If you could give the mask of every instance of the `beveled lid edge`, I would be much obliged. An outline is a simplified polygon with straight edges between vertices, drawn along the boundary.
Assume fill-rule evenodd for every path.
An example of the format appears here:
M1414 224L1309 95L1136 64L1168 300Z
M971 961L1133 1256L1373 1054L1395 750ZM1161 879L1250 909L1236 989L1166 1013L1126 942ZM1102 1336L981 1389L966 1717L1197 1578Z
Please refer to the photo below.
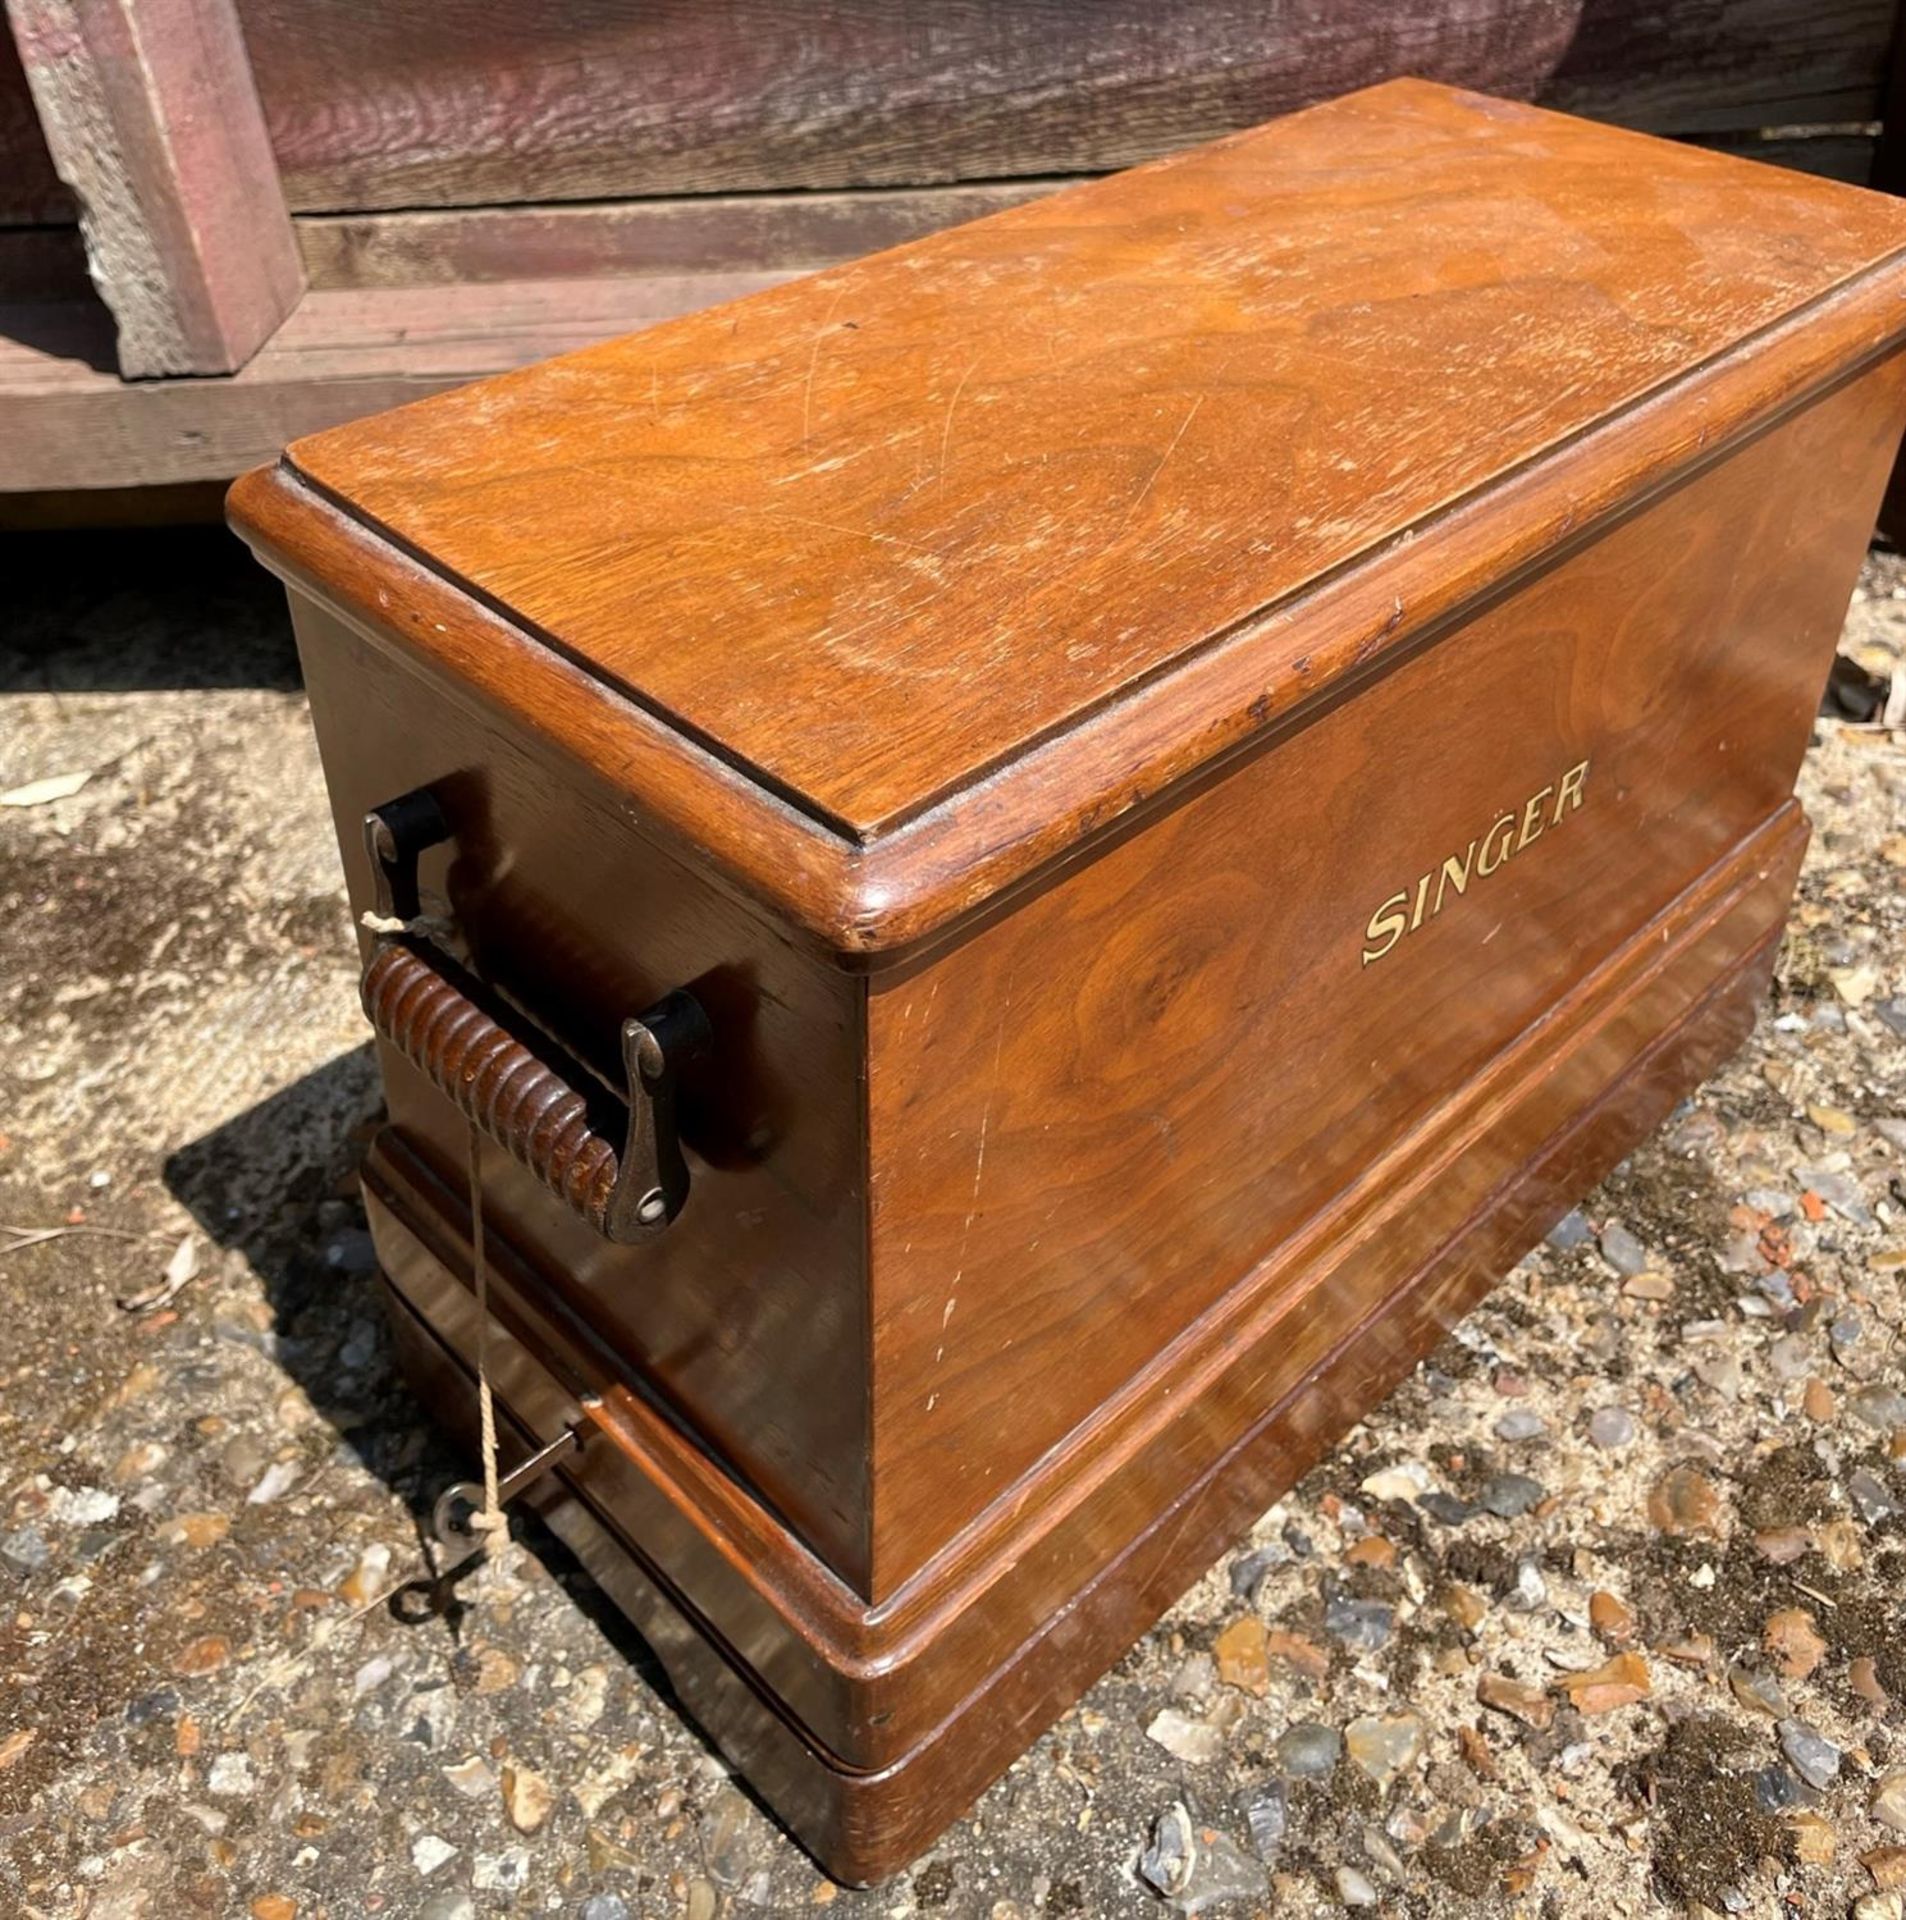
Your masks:
M860 842L585 669L319 491L286 460L241 477L227 498L230 523L268 565L371 637L421 657L623 791L644 828L713 864L737 893L850 967L889 966L945 939L1224 766L1314 718L1445 633L1482 602L1557 563L1615 522L1897 350L1906 338L1906 248L1898 249L1621 410L1384 540L1100 708L875 837Z

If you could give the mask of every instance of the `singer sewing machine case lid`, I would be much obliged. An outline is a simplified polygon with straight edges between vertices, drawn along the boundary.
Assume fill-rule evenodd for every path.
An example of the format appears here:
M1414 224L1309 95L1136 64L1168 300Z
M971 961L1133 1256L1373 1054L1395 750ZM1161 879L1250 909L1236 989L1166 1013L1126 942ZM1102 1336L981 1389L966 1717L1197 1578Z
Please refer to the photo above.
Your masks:
M617 782L635 815L811 940L861 964L919 945L1105 834L1135 808L1314 714L1491 594L1892 348L1906 325L1906 208L1878 194L1422 82L1401 81L620 339L295 442L279 468L239 483L233 518L276 565L368 629L394 635Z

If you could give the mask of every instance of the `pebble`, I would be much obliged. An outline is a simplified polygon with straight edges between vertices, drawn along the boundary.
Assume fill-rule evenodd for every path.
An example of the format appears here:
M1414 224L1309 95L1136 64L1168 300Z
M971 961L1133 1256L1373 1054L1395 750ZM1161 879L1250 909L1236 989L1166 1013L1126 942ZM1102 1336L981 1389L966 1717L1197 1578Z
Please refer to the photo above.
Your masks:
M1625 1644L1634 1638L1638 1624L1635 1615L1617 1596L1605 1590L1597 1590L1590 1595L1589 1617L1592 1630L1604 1640L1617 1645Z
M1773 1762L1754 1775L1754 1791L1756 1803L1763 1813L1782 1814L1806 1804L1810 1797L1809 1790L1783 1765Z
M1494 1423L1494 1432L1499 1439L1512 1443L1534 1440L1546 1435L1547 1423L1542 1416L1530 1410L1517 1408L1504 1414Z
M272 1462L246 1496L248 1505L268 1505L282 1497L300 1479L302 1470L298 1461L294 1458Z
M419 1920L476 1920L476 1909L469 1895L460 1889L446 1888L431 1895L417 1910Z
M89 1487L71 1488L59 1487L54 1490L48 1504L48 1513L57 1524L70 1527L81 1527L100 1524L116 1517L121 1505L119 1496L103 1489Z
M1202 1651L1195 1651L1186 1657L1169 1685L1174 1698L1199 1704L1210 1699L1218 1684L1219 1670L1216 1660Z
M1847 1492L1854 1506L1869 1525L1877 1525L1900 1511L1899 1504L1875 1475L1865 1467L1856 1470L1848 1477Z
M1649 1697L1652 1691L1651 1676L1645 1659L1637 1652L1623 1652L1600 1667L1588 1672L1569 1676L1564 1685L1576 1710L1587 1717L1616 1710Z
M1556 1706L1553 1701L1543 1690L1522 1684L1506 1676L1486 1672L1478 1681L1477 1698L1481 1704L1514 1717L1535 1730L1546 1729L1553 1721Z
M1344 1732L1344 1746L1353 1763L1383 1788L1412 1764L1422 1750L1424 1734L1422 1721L1412 1712L1389 1716L1363 1716L1351 1722Z
M1763 1627L1763 1643L1782 1676L1791 1679L1804 1679L1816 1669L1827 1653L1827 1643L1818 1633L1813 1615L1803 1608L1787 1608L1770 1615Z
M1260 1860L1269 1863L1275 1856L1288 1830L1288 1793L1283 1781L1273 1779L1265 1784L1252 1799L1246 1811L1247 1825L1253 1848Z
M1616 1450L1630 1445L1636 1437L1636 1423L1632 1414L1619 1406L1605 1406L1595 1410L1589 1419L1588 1436L1594 1445L1605 1450Z
M1593 1237L1593 1231L1587 1219L1579 1210L1572 1210L1559 1219L1546 1236L1547 1245L1559 1251L1571 1251L1587 1244Z
M455 1857L459 1849L436 1834L425 1833L412 1841L411 1854L413 1865L420 1876L427 1877Z
M1360 1491L1379 1502L1399 1501L1416 1502L1431 1487L1430 1475L1419 1462L1403 1462L1374 1472L1360 1482Z
M1155 1822L1149 1843L1138 1860L1138 1875L1183 1914L1193 1915L1222 1902L1261 1899L1267 1887L1263 1865L1251 1859L1222 1831L1196 1823L1182 1802L1174 1802Z
M231 1648L226 1636L210 1634L190 1642L175 1659L172 1670L181 1676L198 1677L216 1672L229 1662Z
M1712 1663L1716 1652L1715 1642L1707 1633L1693 1632L1657 1643L1656 1649L1663 1657L1678 1664L1704 1669ZM1690 1577L1690 1583L1699 1586L1711 1586L1713 1582L1713 1568L1703 1567ZM1705 1581L1699 1577L1704 1573L1709 1576Z
M1278 1761L1286 1772L1300 1778L1321 1778L1333 1772L1343 1754L1344 1738L1334 1729L1312 1720L1292 1724L1276 1741Z
M1535 1560L1524 1556L1518 1563L1515 1585L1504 1603L1520 1611L1534 1612L1546 1604L1549 1596L1547 1584Z
M1420 1496L1417 1502L1419 1509L1445 1525L1461 1526L1475 1516L1475 1507L1440 1489L1433 1489Z
M1851 1920L1902 1920L1902 1915L1906 1915L1906 1901L1897 1889L1865 1893L1855 1900L1851 1909Z
M50 1549L43 1535L33 1526L25 1526L0 1538L0 1566L22 1579L44 1568L50 1559Z
M612 1893L598 1893L591 1896L583 1902L579 1910L578 1920L631 1920L631 1911L624 1900Z
M392 1557L391 1547L382 1543L372 1543L364 1548L354 1568L338 1588L339 1596L347 1606L356 1609L368 1607L382 1590L387 1581Z
M1906 1392L1889 1385L1870 1385L1849 1396L1848 1407L1855 1417L1870 1427L1886 1431L1906 1425Z
M1618 1222L1608 1222L1599 1234L1599 1248L1602 1256L1619 1274L1632 1275L1642 1272L1648 1265L1648 1252L1633 1234Z
M1856 1130L1856 1123L1851 1115L1840 1109L1824 1104L1808 1103L1805 1110L1810 1120L1824 1132L1834 1136L1843 1137L1851 1136Z
M1146 1728L1148 1737L1182 1762L1195 1765L1211 1764L1223 1755L1224 1744L1221 1732L1203 1719L1188 1715L1176 1708L1166 1708L1157 1714Z
M1486 1600L1473 1588L1453 1582L1440 1593L1438 1601L1450 1619L1466 1632L1473 1632L1486 1617L1488 1609Z
M1369 1822L1363 1829L1362 1840L1364 1848L1372 1862L1387 1874L1400 1881L1408 1877L1408 1868L1383 1827ZM1406 1814L1406 1819L1413 1820L1413 1816Z
M1345 1866L1336 1870L1335 1882L1339 1898L1344 1906L1357 1908L1374 1907L1379 1901L1378 1889L1366 1875L1356 1868Z
M1811 1170L1810 1187L1836 1212L1853 1224L1864 1226L1873 1225L1874 1217L1858 1184L1846 1174L1818 1169Z
M1366 1651L1378 1651L1388 1642L1394 1630L1395 1609L1384 1603L1351 1598L1340 1593L1333 1593L1327 1598L1325 1610L1325 1628L1329 1635L1347 1645Z
M529 1877L530 1859L527 1849L512 1847L493 1853L479 1853L474 1857L471 1880L476 1888L487 1891L516 1892L524 1887Z
M1743 1369L1738 1358L1732 1352L1702 1358L1696 1364L1694 1370L1696 1377L1705 1385L1725 1399L1733 1400L1739 1397L1744 1381Z
M1906 1769L1886 1774L1877 1785L1870 1807L1871 1816L1877 1823L1891 1831L1906 1833Z
M1671 1468L1657 1481L1649 1496L1648 1509L1650 1519L1659 1531L1677 1537L1696 1535L1718 1536L1722 1500L1713 1482L1696 1468L1683 1464Z
M1872 1849L1862 1854L1861 1860L1881 1891L1906 1888L1906 1847L1893 1846Z
M1266 1633L1263 1623L1254 1615L1247 1615L1234 1622L1219 1635L1213 1647L1219 1678L1226 1684L1261 1698L1268 1692L1270 1683Z
M1728 1670L1728 1682L1734 1697L1745 1707L1777 1721L1790 1716L1791 1708L1774 1676L1736 1664Z
M1814 1362L1812 1348L1804 1338L1796 1334L1786 1334L1775 1340L1768 1352L1769 1365L1776 1379L1784 1383L1790 1383L1812 1374Z
M220 1472L235 1487L248 1487L254 1483L267 1464L269 1454L253 1433L243 1432L232 1438L220 1452Z
M1291 1563L1293 1556L1288 1548L1278 1542L1255 1549L1233 1560L1229 1569L1229 1583L1233 1595L1241 1599L1251 1599L1266 1575L1280 1567Z
M757 1820L747 1799L737 1789L722 1789L703 1816L700 1835L703 1858L710 1878L721 1888L730 1892L744 1887L765 1864L760 1847L768 1835L764 1824Z
M1481 1505L1491 1514L1504 1519L1520 1518L1544 1499L1546 1490L1540 1483L1524 1475L1506 1473L1493 1476L1486 1484L1481 1497Z
M392 1655L380 1654L361 1664L355 1671L352 1678L352 1692L359 1697L372 1691L390 1677L396 1669L396 1661Z
M1756 1282L1757 1289L1763 1298L1782 1311L1793 1311L1800 1304L1793 1290L1790 1275L1782 1269L1773 1269L1758 1276Z
M485 1797L496 1788L496 1775L482 1755L472 1755L465 1760L442 1769L445 1779L465 1798Z
M1872 1656L1864 1655L1851 1660L1848 1669L1848 1684L1857 1695L1882 1711L1890 1706L1890 1696L1878 1678L1876 1664Z
M535 1833L547 1820L554 1806L554 1794L547 1780L533 1769L505 1764L502 1775L502 1790L506 1813L512 1825L521 1833Z
M1820 1790L1827 1788L1837 1776L1842 1756L1840 1750L1816 1731L1798 1719L1789 1718L1779 1723L1780 1745L1790 1764L1808 1785Z
M1624 1297L1658 1303L1666 1302L1674 1297L1675 1285L1670 1277L1656 1272L1645 1271L1631 1276L1622 1283L1621 1292Z
M1795 1858L1805 1864L1824 1865L1833 1862L1837 1846L1837 1837L1831 1824L1814 1812L1800 1811L1790 1817L1789 1828Z

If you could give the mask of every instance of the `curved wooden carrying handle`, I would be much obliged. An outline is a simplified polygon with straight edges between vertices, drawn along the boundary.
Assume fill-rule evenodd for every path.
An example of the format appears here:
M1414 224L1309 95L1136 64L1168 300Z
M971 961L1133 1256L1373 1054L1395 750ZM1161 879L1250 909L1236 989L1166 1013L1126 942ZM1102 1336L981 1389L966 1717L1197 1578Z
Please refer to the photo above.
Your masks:
M385 933L364 974L360 998L373 1027L474 1123L586 1222L613 1242L636 1242L658 1235L680 1212L690 1185L674 1122L679 1060L706 1044L709 1029L700 1005L686 992L675 991L621 1029L630 1123L620 1148L592 1123L590 1098L446 975L420 941ZM380 918L416 917L415 860L420 848L449 837L434 801L424 794L407 796L367 816L366 832L378 881Z

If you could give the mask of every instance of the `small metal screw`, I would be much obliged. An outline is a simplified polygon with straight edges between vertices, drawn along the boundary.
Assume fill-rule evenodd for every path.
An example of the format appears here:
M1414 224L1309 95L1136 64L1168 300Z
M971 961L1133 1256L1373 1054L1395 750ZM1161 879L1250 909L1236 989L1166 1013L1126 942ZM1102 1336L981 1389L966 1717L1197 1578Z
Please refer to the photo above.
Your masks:
M637 1208L638 1216L644 1223L652 1223L662 1218L666 1210L666 1201L662 1190L658 1188L649 1190L639 1201Z

